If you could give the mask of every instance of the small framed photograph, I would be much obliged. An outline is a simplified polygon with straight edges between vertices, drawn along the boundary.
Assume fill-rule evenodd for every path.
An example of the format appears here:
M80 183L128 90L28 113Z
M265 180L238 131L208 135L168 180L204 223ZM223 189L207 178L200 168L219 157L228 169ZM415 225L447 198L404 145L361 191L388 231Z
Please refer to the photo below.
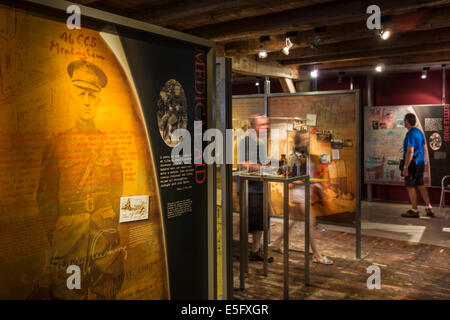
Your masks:
M149 216L149 195L139 195L141 196L136 196L120 197L120 223L129 222L135 221L148 220Z

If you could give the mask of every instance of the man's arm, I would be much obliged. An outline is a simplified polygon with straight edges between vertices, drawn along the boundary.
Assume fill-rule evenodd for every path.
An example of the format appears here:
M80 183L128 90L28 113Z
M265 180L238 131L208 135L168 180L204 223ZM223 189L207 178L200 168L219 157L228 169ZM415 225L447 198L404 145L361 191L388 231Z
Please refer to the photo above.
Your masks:
M414 148L408 145L407 150L405 157L405 161L403 171L403 176L407 176L409 175L408 168L412 160L414 152Z
M240 140L239 143L241 144L241 148L244 147L244 151L245 161L241 164L239 165L240 169L240 170L248 168L249 171L260 171L261 165L257 163L258 158L258 154L257 152L258 148L254 148L257 150L255 150L250 147L250 143L252 143L255 141L250 142L250 139L247 135L245 138ZM238 153L239 151L239 146L238 148Z

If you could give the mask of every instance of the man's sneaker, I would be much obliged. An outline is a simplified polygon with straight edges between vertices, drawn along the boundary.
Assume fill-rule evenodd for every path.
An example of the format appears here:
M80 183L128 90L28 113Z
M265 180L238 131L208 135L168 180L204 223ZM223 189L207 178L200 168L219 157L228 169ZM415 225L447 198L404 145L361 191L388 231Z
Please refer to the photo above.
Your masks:
M435 216L434 213L433 213L431 208L426 208L425 210L428 217L433 217Z
M260 249L259 251L255 252L250 252L249 260L252 261L264 261L264 256ZM268 257L268 262L271 263L274 261L273 257Z
M418 211L414 211L410 209L406 213L402 213L401 215L402 217L415 218L419 218L419 213Z

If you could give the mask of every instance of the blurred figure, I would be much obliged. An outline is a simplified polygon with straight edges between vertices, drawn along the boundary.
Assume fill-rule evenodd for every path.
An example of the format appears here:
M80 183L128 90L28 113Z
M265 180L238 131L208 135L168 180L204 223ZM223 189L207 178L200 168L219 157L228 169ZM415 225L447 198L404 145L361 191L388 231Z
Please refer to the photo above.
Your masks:
M263 261L263 254L261 248L261 243L263 232L263 183L258 181L248 181L248 204L249 226L249 231L252 235L252 246L249 258L252 261ZM269 120L267 116L263 115L253 115L251 122L251 128L255 131L251 131L250 134L243 139L246 145L246 153L244 166L248 166L249 172L260 172L262 162L259 156L259 148L266 148L266 132L259 130L268 130L269 126ZM269 257L268 261L273 263L273 257ZM252 145L257 147L255 148L251 148Z
M322 183L311 183L310 191L310 226L310 242L313 253L313 262L328 265L335 263L326 256L321 254L318 247L314 231L316 222L315 216L317 205L320 204L324 205L326 199L326 195L323 189ZM320 174L317 168L320 168L320 160L318 156L310 156L309 151L309 135L298 132L294 139L294 146L290 156L293 162L296 160L292 158L300 155L306 155L307 162L306 164L307 168L306 172L310 175L310 178L320 178ZM298 205L298 211L304 213L305 193L304 183L297 181L290 185L290 198L292 202ZM274 241L273 247L277 248L281 248L282 234L280 237ZM291 219L289 225L290 232L291 232L296 220Z

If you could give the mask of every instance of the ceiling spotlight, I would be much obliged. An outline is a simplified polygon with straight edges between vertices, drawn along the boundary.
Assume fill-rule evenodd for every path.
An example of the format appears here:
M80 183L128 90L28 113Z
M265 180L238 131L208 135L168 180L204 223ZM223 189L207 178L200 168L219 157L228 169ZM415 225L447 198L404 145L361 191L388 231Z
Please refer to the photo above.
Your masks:
M282 51L285 55L289 55L289 51L293 45L290 39L288 38L290 37L286 37L286 44L284 48L283 47Z
M380 73L384 71L385 69L385 68L384 64L378 64L377 66L376 64L375 71Z
M381 38L382 39L384 40L388 40L390 37L392 33L393 32L389 29L383 30L385 29L381 29L379 34Z
M264 45L264 43L261 43L259 50L258 57L261 59L263 59L267 57L267 55L268 55Z
M270 40L270 37L268 36L262 36L259 38L260 44L258 55L259 59L265 59L267 56L268 55L266 50L265 47L265 42Z
M427 77L427 73L429 69L429 67L424 67L422 71L421 79L426 79Z
M318 69L313 69L310 73L311 78L315 78L314 79L318 77L319 73Z
M309 47L312 49L318 49L319 45L319 44L322 40L319 36L315 36L314 40L309 44Z

